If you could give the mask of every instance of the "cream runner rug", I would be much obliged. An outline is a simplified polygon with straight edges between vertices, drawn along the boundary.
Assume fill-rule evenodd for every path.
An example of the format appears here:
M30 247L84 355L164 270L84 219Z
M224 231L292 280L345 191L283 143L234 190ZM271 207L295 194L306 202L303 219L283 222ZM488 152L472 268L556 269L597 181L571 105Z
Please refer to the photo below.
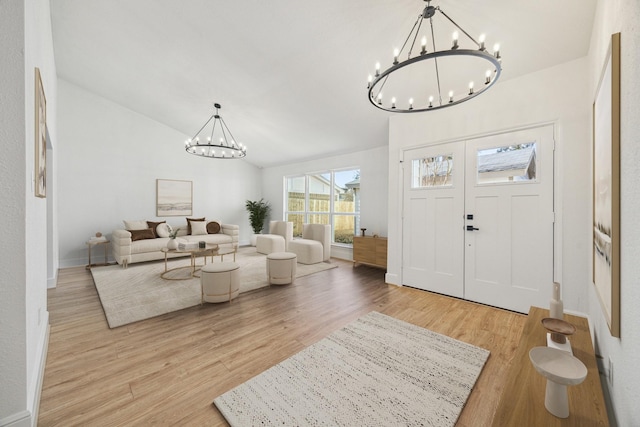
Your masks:
M103 267L95 267L91 269L94 281L110 328L116 327L200 304L201 295L200 278L184 280L165 280L159 276L164 270L164 260L130 265L125 270L119 265ZM241 282L240 289L241 293L268 286L266 274L266 256L256 252L255 247L244 247L239 249L235 261L240 264ZM309 265L298 264L296 278L337 267L338 264L321 263ZM189 257L168 260L168 269L189 265ZM186 269L173 272L178 276L185 276ZM225 255L225 261L233 261L233 255ZM220 262L219 256L213 262Z
M295 355L215 399L214 403L231 426L279 425L286 426L454 426L471 391L489 355L489 351L456 340L376 312L371 312Z

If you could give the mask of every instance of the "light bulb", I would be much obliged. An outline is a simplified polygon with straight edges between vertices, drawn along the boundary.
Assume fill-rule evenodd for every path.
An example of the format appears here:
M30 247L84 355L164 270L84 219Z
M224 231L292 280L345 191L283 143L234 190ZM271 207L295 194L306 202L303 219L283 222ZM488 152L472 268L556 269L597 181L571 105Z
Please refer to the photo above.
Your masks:
M449 103L452 103L453 101L453 91L449 91Z
M377 78L380 74L380 64L378 61L375 66L375 75Z
M485 74L485 84L489 84L491 81L491 70L487 70Z
M393 96L391 101L392 105L392 108L396 108L396 98L394 97Z
M452 36L453 40L453 41L452 49L457 49L458 47L458 41L459 35L457 31L454 31Z
M433 96L430 96L429 99L429 108L432 108L433 106L433 98L434 100Z
M412 110L413 108L413 98L410 98L409 101L409 109Z
M395 49L394 50L394 58L393 63L394 65L398 64L398 58L399 52L397 48Z
M472 80L469 84L469 95L472 95L474 92L474 83Z
M480 49L481 50L483 51L486 50L485 45L485 34L481 34L479 37Z
M377 97L378 104L382 104L382 93L379 93Z
M499 44L495 44L494 47L494 57L497 59L501 59L500 52L500 46Z
M426 47L427 41L426 36L423 36L421 40L421 55L426 53Z

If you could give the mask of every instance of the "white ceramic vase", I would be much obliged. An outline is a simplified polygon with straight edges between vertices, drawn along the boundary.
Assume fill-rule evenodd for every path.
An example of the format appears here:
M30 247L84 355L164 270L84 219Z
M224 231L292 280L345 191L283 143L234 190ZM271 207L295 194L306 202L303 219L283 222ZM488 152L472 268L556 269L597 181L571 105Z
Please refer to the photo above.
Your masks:
M176 239L174 238L172 239L170 239L167 244L167 248L170 249L174 250L178 248L178 243Z
M250 245L255 247L257 242L257 238L258 234L252 234L250 237Z

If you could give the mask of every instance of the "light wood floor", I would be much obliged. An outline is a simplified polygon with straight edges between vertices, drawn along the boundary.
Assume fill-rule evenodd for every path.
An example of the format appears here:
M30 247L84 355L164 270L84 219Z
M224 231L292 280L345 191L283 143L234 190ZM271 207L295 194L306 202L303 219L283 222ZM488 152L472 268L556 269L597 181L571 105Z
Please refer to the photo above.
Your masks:
M297 279L294 285L266 288L242 295L231 303L198 306L113 329L109 329L90 273L83 268L64 269L59 272L57 288L49 290L50 340L39 415L39 426L168 425L204 426L227 425L211 401L219 395L287 358L368 312L374 310L490 350L491 354L458 422L458 426L485 426L491 424L508 368L519 340L526 316L413 289L385 284L383 270L362 266L352 268L351 263L334 260L338 268Z

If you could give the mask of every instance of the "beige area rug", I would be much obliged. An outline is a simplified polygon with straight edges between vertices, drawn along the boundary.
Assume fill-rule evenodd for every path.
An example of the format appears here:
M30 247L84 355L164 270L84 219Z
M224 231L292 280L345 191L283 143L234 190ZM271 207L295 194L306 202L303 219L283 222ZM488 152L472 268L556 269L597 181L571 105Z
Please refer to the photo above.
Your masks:
M214 403L231 426L430 426L454 426L489 356L489 351L376 312L372 312L215 399Z
M192 278L185 280L165 280L159 276L164 270L164 260L130 265L125 270L119 265L103 267L95 267L91 269L94 281L110 328L116 327L200 304L201 295L200 278ZM243 247L238 250L236 260L240 265L241 278L240 293L268 286L266 274L266 256L256 252L255 247ZM337 264L321 263L310 265L298 264L296 278L337 267ZM189 257L168 260L168 269L189 265ZM187 269L170 272L171 276L186 277ZM233 255L225 255L225 261L233 260ZM217 256L213 262L221 262Z

